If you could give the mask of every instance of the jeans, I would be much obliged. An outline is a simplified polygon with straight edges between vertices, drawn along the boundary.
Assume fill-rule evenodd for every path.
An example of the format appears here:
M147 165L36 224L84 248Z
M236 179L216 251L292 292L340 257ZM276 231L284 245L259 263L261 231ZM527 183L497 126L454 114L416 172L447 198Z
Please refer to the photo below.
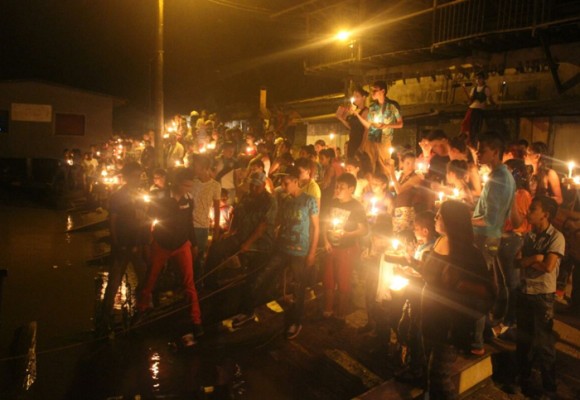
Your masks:
M114 300L122 280L124 274L129 263L132 264L137 276L139 285L142 285L146 274L146 265L141 250L141 246L114 246L112 250L113 261L109 272L107 285L104 296L102 314L102 320L108 323L114 304Z
M294 302L287 314L287 320L288 324L300 324L302 318L304 306L305 292L307 277L307 268L305 265L305 257L285 254L280 252L275 252L271 257L269 261L251 285L249 290L244 291L242 302L242 309L244 314L250 314L257 303L258 299L265 295L270 298L269 294L275 283L276 279L280 278L286 266L290 267L293 273L294 279Z
M520 283L520 275L519 270L515 266L515 257L521 249L523 245L523 237L515 234L510 235L502 238L499 251L500 262L504 272L505 276L508 293L508 301L506 315L504 319L504 324L509 326L515 324L516 320L516 300Z
M198 251L198 255L195 259L193 264L194 276L199 277L205 274L204 263L204 258L208 240L209 232L209 228L204 228L194 227L194 232L197 243ZM196 285L200 287L201 282Z
M553 330L554 306L555 293L534 295L519 293L517 300L517 318L518 322L516 355L517 355L519 374L523 380L529 379L534 362L539 361L544 389L555 392L556 386L555 361L556 361L555 338Z
M188 240L180 247L174 250L170 250L163 248L155 241L153 240L151 252L151 268L147 277L146 281L141 290L137 305L138 311L146 311L150 306L152 297L152 293L160 273L168 260L173 258L177 261L182 273L182 281L190 306L190 315L191 319L194 324L201 324L201 312L199 304L197 291L194 282L194 277L192 267L192 261L191 244Z
M325 312L332 312L334 307L334 301L335 289L337 289L339 296L339 306L336 314L340 317L344 317L346 313L351 289L351 281L353 269L360 252L358 245L345 248L333 247L331 251L326 255L326 259L323 283L325 291Z

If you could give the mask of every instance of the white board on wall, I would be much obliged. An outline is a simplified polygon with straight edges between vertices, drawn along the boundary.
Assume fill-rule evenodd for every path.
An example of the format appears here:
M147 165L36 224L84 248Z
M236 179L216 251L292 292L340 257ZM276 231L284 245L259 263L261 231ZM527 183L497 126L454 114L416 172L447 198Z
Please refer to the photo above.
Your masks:
M39 122L52 122L52 105L45 105L22 103L11 103L11 120L16 121Z

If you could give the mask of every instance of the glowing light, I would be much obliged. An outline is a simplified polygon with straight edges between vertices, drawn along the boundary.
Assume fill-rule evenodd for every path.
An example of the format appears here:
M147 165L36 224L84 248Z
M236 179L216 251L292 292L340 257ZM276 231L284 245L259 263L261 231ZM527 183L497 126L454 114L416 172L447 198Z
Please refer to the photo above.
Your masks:
M335 230L335 232L338 228L339 223L340 225L340 220L338 218L334 218L332 221L333 226L333 230Z
M341 41L347 41L351 36L351 32L345 30L341 30L335 35L335 39Z
M96 154L97 158L98 157L101 155L100 151L97 151Z
M394 277L393 275L389 288L394 291L399 291L406 287L409 283L409 280L403 277L396 275Z
M205 145L201 147L199 151L199 152L203 154L204 153L206 153L207 149L207 148Z
M389 150L389 156L393 156L392 155L394 151L394 148L392 147L390 147Z
M376 206L377 200L378 199L374 197L372 198L371 199L371 207L370 214L374 216L378 215L378 209Z
M121 144L118 145L119 150L122 150L123 149L123 145Z
M345 162L343 162L340 164L343 169L345 166Z
M455 198L459 198L459 190L458 188L454 188L453 191L453 197Z
M182 163L178 160L175 161L175 166L178 167L182 165Z
M330 140L334 140L335 136L335 134L333 133L331 133L329 134Z
M568 167L569 173L568 177L571 178L572 178L573 171L575 167L575 163L574 161L570 161L569 163L568 161Z
M443 202L444 194L443 192L439 192L438 195L439 202Z
M488 174L484 174L482 177L482 180L485 185L489 180L489 176Z
M381 116L378 115L374 116L373 121L373 122L378 124L381 123Z
M419 172L423 173L424 171L424 164L422 163L418 163L417 166Z
M392 246L395 251L397 251L401 243L400 242L398 239L393 239L392 242Z
M207 144L207 149L208 149L212 150L216 148L216 144L215 142L211 142Z
M159 220L155 219L152 221L152 227L155 227L159 222Z
M355 99L354 95L353 97L350 98L351 105L354 105Z
M74 163L72 159L68 159L67 162L68 165L72 166Z
M107 170L102 170L101 173L102 176L105 177L109 174L108 173Z
M574 184L578 185L579 183L580 185L580 176L575 176L573 179Z
M145 203L149 203L151 200L150 196L146 194L146 195L143 196L143 200Z
M247 146L246 149L246 153L249 154L253 152L253 148L251 146Z
M169 134L167 133L166 132L163 136L164 139L168 139L169 138Z

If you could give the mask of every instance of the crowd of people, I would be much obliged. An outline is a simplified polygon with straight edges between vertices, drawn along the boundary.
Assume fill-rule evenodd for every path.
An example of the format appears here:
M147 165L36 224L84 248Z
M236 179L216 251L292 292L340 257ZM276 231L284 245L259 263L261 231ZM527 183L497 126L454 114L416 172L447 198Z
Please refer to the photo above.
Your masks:
M321 315L342 325L350 311L354 269L364 272L368 322L358 333L384 335L386 342L395 333L405 356L398 377L424 382L433 399L454 398L451 366L459 350L478 357L485 353L484 341L498 335L517 342L518 362L511 389L528 388L534 366L540 367L544 392L554 395L556 386L553 322L555 301L562 296L562 270L568 271L564 236L551 224L564 198L560 177L549 165L545 143L507 142L497 133L468 132L470 124L464 124L461 133L451 138L439 128L422 133L417 144L419 152L410 146L392 147L395 130L404 126L399 104L388 98L385 81L371 84L371 93L360 87L355 89L350 104L338 108L337 117L350 131L343 157L322 141L296 148L287 138L272 131L260 135L238 129L224 129L215 116L193 115L189 124L178 116L171 124L164 148L166 169L156 168L150 135L141 142L116 139L85 154L85 188L94 192L97 186L108 187L113 258L99 328L109 329L113 300L127 265L131 262L139 278L137 313L133 322L140 323L152 305L152 293L163 266L169 259L179 266L192 324L189 343L204 333L197 291L219 286L215 278L200 279L235 256L244 264L261 267L246 279L239 310L231 324L236 329L255 320L254 308L268 298L287 267L293 276L294 300L286 311L286 339L295 339L301 332L306 288L322 281L323 291ZM486 101L475 87L475 101ZM482 123L472 112L472 123ZM572 297L573 305L579 305L578 296Z

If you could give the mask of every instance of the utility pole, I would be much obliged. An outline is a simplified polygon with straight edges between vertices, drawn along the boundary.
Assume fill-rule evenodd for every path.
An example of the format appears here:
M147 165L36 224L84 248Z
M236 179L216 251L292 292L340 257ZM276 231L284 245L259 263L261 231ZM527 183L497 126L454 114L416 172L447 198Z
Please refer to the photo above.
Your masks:
M164 0L158 0L158 10L157 31L156 52L155 79L154 93L155 103L155 133L154 137L155 147L155 157L156 165L160 167L165 167L165 163L163 151L164 115L164 93L163 82L164 60Z

